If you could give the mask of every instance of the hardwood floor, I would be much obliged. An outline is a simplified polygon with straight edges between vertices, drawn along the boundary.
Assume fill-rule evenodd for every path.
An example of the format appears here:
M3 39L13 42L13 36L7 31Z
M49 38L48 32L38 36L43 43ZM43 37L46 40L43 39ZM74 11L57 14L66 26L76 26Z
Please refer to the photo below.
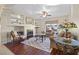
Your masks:
M4 45L11 51L16 55L77 55L76 50L74 54L65 54L64 52L57 49L58 50L54 49L52 50L51 53L38 49L31 46L25 45L19 42L22 42L20 41L16 42L12 43L12 42L5 44ZM78 51L79 51L79 50L78 49Z
M15 43L10 42L12 43L8 43L4 45L16 55L50 55L50 53L39 49L35 48L31 46L25 45L19 42L17 43L13 42Z

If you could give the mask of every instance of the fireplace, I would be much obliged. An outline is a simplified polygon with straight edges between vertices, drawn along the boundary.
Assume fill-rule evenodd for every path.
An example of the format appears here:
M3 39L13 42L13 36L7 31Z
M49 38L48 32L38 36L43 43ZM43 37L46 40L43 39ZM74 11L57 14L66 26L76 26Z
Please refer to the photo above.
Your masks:
M24 32L22 31L18 31L17 34L22 35L24 35Z
M33 30L29 30L28 28L27 33L27 38L33 37Z

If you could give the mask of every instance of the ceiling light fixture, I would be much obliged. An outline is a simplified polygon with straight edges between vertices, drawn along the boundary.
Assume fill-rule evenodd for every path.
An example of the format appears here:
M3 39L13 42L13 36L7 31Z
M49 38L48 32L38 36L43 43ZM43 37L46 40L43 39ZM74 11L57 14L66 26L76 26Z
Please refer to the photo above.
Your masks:
M42 16L45 17L49 14L45 11L42 11Z
M50 16L52 16L47 13L51 10L46 9L46 7L44 5L42 12L42 17Z

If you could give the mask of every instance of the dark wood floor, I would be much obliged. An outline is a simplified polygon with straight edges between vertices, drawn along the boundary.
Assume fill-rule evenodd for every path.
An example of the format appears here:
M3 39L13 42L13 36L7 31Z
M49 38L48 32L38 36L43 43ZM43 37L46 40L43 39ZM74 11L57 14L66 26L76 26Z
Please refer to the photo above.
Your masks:
M39 49L35 48L31 46L25 45L19 42L18 43L14 43L10 42L12 43L8 43L4 45L16 55L50 55L50 53Z

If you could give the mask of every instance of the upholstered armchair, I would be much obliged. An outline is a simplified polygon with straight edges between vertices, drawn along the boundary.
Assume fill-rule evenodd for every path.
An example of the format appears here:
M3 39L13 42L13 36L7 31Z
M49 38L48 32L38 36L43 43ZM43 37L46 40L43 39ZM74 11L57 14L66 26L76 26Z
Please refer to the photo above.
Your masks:
M16 33L18 32L11 31L10 33L12 41L17 41L21 39L21 40L25 39L25 36L23 36Z

